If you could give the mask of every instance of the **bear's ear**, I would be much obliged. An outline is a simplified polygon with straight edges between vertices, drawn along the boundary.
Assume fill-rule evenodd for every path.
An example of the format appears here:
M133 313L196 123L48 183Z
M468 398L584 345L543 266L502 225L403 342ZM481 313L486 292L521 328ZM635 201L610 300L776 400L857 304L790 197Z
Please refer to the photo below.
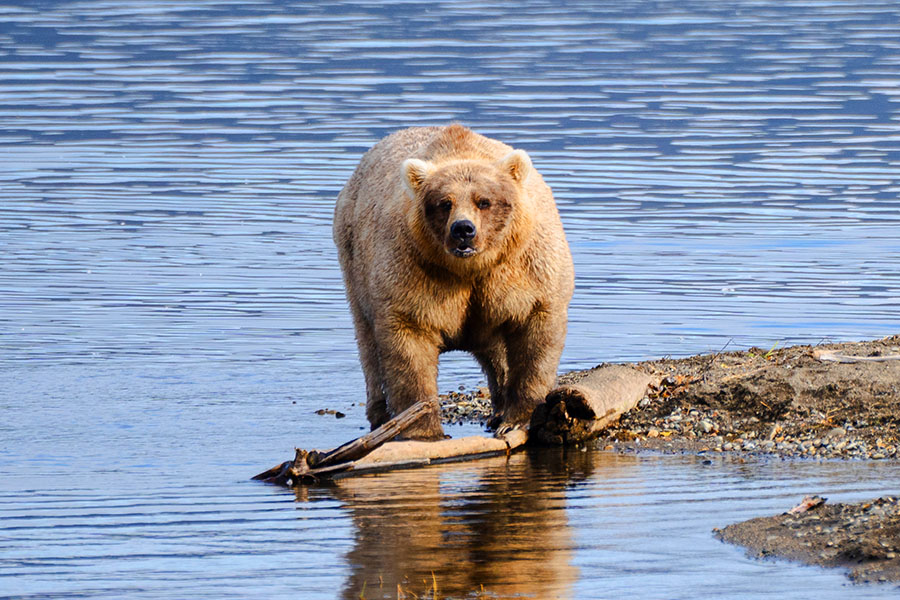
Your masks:
M499 163L501 170L509 174L515 182L523 184L531 171L532 165L530 158L524 150L514 150L504 157Z
M413 196L419 191L425 179L432 170L432 166L426 162L415 158L411 158L404 161L401 168L405 184Z

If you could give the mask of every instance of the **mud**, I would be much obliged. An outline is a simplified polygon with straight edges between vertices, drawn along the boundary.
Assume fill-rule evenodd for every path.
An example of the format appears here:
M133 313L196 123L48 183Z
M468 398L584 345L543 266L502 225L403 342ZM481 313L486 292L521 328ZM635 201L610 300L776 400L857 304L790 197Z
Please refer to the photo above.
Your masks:
M900 581L900 503L895 496L887 496L873 500L852 504L823 504L806 512L756 518L716 530L715 535L723 541L748 547L748 554L759 557L777 557L791 559L825 567L845 568L852 580L861 583Z

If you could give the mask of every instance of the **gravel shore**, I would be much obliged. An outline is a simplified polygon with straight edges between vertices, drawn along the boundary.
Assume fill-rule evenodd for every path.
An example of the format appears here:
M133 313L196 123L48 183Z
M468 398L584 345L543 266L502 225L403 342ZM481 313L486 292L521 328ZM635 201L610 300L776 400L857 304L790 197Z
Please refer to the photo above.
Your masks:
M764 350L755 347L745 351L643 362L631 365L654 376L660 383L649 388L646 396L598 439L600 447L628 452L647 450L667 452L721 452L777 455L783 457L817 459L895 459L900 451L900 361L887 358L900 354L900 336L890 336L881 340ZM442 396L443 419L446 423L486 422L490 411L490 398L485 388L456 392ZM563 374L560 383L573 383L583 378L588 371ZM838 362L821 358L830 356L863 358L861 362Z
M893 582L900 581L900 503L895 496L886 496L874 500L851 504L822 504L803 512L756 518L726 527L714 532L719 539L746 547L751 555L759 557L780 557L826 567L846 568L850 578L858 583Z

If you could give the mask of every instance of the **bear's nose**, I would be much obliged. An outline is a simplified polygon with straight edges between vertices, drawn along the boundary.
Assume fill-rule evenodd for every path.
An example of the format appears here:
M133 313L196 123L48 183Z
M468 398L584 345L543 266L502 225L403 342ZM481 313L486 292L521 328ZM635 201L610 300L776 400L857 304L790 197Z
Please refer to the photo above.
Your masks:
M474 238L476 234L476 226L469 220L458 220L451 225L450 232L451 237L462 242L466 242Z

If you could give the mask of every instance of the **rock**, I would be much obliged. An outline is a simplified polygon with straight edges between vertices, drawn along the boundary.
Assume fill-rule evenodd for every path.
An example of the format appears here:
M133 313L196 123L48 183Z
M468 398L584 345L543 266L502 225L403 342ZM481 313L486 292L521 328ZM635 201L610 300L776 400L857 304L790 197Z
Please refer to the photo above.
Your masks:
M824 438L831 439L844 437L847 433L845 429L841 427L835 427L828 431Z

